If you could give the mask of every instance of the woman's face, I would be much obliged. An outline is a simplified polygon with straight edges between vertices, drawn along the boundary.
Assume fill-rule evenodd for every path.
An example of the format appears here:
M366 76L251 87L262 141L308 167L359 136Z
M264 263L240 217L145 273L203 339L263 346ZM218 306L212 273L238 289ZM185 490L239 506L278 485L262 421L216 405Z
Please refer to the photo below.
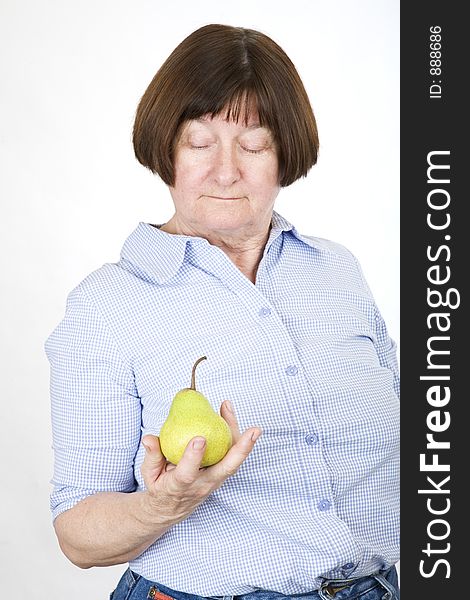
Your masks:
M187 233L208 237L215 235L246 238L257 233L266 233L270 222L275 199L279 191L277 150L271 132L260 125L256 114L251 114L247 124L226 120L221 116L207 116L187 122L183 128L176 147L174 163L175 169L175 184L170 190L174 203L177 221Z

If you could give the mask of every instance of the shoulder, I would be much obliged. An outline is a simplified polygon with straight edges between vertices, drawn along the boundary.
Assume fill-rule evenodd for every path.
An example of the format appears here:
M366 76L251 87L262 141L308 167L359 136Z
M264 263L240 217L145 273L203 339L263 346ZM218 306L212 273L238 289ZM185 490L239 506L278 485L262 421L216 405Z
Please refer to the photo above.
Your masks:
M347 286L368 296L370 295L370 290L365 279L361 266L357 258L351 250L344 245L335 241L317 236L305 235L293 231L293 237L295 238L297 246L302 246L309 254L309 261L325 272L341 286Z
M89 274L68 293L64 316L46 341L46 352L51 360L69 352L86 352L90 356L104 349L109 353L119 348L118 352L119 356L126 356L126 346L120 342L120 331L117 324L123 321L125 314L132 312L132 305L124 300L126 287L125 280L130 276L119 265L110 263L102 266Z
M64 323L75 323L80 329L87 330L106 329L116 334L120 328L118 324L130 319L135 312L136 298L139 294L138 286L140 280L120 266L120 263L107 263L89 274L76 285L70 292L67 297Z
M355 255L345 246L337 242L328 239L315 236L300 234L296 231L293 231L292 233L297 242L303 243L304 246L312 249L317 256L323 256L324 258L333 262L346 263L350 264L356 268L360 268L359 263Z
M317 249L320 252L344 258L346 260L351 260L355 261L356 259L350 250L345 246L337 242L324 238L308 235L299 235L299 238L310 246Z
M120 263L106 263L89 274L77 284L75 288L71 291L71 296L80 296L85 298L95 304L108 303L114 299L120 298L125 291L128 290L130 285L134 284L135 277L128 271L122 267Z

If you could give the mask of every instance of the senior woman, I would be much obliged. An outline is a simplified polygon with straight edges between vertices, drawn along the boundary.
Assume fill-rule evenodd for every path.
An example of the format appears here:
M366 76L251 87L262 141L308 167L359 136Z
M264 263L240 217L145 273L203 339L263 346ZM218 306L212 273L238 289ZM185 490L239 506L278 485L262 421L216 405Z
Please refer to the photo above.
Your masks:
M356 259L342 245L304 235L272 209L279 191L307 173L317 160L318 140L315 119L305 90L292 62L275 42L258 31L212 24L196 30L177 47L156 74L137 107L133 142L138 160L161 177L168 186L176 210L164 225L140 224L125 242L119 263L104 265L81 282L69 296L65 317L45 344L50 361L55 465L51 502L56 532L64 554L80 568L131 563L112 595L113 600L156 598L235 597L273 599L302 595L313 600L331 598L398 599L395 563L398 559L398 380L395 349ZM231 427L234 443L225 457L216 465L200 470L206 439L194 437L177 466L170 465L161 453L158 435L176 391L187 386L192 364L203 354L209 359L198 367L198 387Z

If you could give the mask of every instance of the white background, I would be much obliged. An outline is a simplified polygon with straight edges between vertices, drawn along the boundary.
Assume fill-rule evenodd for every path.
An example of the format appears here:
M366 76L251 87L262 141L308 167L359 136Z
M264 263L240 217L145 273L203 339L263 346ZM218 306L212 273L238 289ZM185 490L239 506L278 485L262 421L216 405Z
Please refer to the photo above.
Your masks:
M0 421L2 508L0 512L1 598L33 597L37 600L98 600L107 598L124 568L120 566L82 571L70 564L60 552L51 525L48 502L52 464L48 387L48 364L42 348L46 338L62 317L67 294L83 277L106 262L116 262L123 241L139 221L164 222L172 215L171 201L165 186L136 162L131 143L131 129L137 103L160 64L180 41L199 26L215 22L261 29L281 45L298 68L317 116L321 148L319 161L307 178L282 191L275 208L305 233L339 241L357 255L393 338L399 343L399 0L218 1L84 0L0 0L0 117L1 353L3 417Z

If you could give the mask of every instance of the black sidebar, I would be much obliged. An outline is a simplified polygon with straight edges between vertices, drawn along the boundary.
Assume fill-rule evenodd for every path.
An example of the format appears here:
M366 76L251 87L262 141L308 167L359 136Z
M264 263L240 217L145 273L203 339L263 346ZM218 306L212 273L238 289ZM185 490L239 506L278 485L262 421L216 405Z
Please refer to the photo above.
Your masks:
M470 486L470 430L466 407L470 402L466 376L470 374L470 358L468 286L470 256L469 197L466 180L470 176L469 88L470 24L463 14L464 3L431 1L401 2L401 324L400 347L402 387L401 405L402 459L401 511L402 515L400 576L402 598L424 600L470 597Z

